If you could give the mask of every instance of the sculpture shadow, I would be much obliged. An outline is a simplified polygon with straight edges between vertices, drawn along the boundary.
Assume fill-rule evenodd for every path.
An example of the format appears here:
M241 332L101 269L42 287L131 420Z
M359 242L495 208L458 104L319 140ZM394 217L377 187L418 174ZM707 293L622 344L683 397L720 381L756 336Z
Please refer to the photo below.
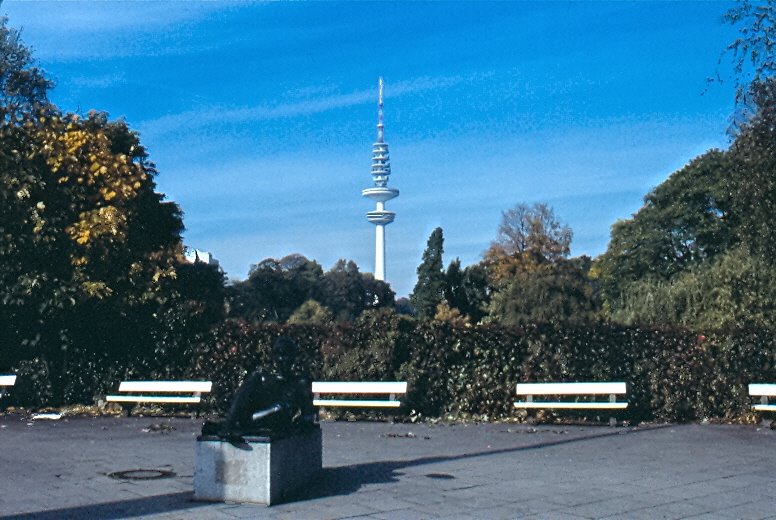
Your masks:
M212 503L193 501L193 491L182 492L153 496L136 498L89 505L66 507L37 512L0 516L1 520L65 520L79 520L91 518L109 520L132 518L155 514L160 514L212 505Z
M524 452L543 449L566 444L583 443L613 436L636 434L665 428L664 424L625 431L606 432L577 438L545 441L529 445L453 455L430 456L407 460L380 461L344 466L323 468L321 475L313 484L289 497L287 501L300 501L335 496L346 495L356 492L364 485L398 482L402 474L400 470L405 468L430 464L485 457L503 454ZM427 477L440 479L455 478L451 475L431 473Z

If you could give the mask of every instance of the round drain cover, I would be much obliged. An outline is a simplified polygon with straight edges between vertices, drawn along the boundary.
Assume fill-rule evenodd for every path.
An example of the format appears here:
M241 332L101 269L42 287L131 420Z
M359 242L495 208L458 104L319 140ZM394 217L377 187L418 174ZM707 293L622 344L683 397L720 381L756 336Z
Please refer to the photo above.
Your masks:
M169 478L176 476L174 472L166 470L152 469L134 469L132 470L119 471L107 474L109 477L120 480L147 480Z

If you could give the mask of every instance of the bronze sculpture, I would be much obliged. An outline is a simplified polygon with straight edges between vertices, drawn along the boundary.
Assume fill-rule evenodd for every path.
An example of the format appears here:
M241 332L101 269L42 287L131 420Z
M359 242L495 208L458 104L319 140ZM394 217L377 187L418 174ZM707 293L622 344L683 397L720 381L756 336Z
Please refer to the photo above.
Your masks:
M295 369L293 361L297 347L291 339L282 335L274 344L272 350L272 359L275 365L275 370L260 368L244 380L231 403L230 408L223 422L205 422L202 431L202 436L216 436L226 440L232 440L248 437L261 437L278 438L305 431L317 427L314 407L312 403L311 383L309 377L301 370Z

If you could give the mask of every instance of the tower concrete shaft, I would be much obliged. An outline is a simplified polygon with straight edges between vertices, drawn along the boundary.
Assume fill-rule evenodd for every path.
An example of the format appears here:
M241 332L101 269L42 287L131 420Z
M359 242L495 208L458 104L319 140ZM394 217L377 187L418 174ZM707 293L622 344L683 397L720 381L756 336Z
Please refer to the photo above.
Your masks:
M384 142L383 103L384 82L381 76L378 86L378 110L377 141L373 145L371 174L373 178L374 186L361 191L363 196L375 201L375 210L367 213L367 220L371 223L376 225L375 243L375 264L374 277L379 280L385 280L385 226L394 221L395 213L385 210L385 202L398 196L399 190L387 187L388 182L391 172L388 143Z

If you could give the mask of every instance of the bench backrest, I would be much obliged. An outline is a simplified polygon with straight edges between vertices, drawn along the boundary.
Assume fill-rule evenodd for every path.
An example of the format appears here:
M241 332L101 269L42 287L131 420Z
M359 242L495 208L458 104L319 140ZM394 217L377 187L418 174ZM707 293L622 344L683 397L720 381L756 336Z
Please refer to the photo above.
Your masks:
M579 395L602 394L627 394L627 386L625 382L570 382L568 383L520 383L516 385L516 395Z
M407 382L312 382L312 393L345 394L404 394L407 390Z
M190 392L197 393L210 392L212 387L212 381L124 381L120 383L119 392Z
M749 395L754 396L767 396L771 397L776 396L776 384L749 384Z
M0 375L0 386L14 386L17 376L12 374L8 375Z

